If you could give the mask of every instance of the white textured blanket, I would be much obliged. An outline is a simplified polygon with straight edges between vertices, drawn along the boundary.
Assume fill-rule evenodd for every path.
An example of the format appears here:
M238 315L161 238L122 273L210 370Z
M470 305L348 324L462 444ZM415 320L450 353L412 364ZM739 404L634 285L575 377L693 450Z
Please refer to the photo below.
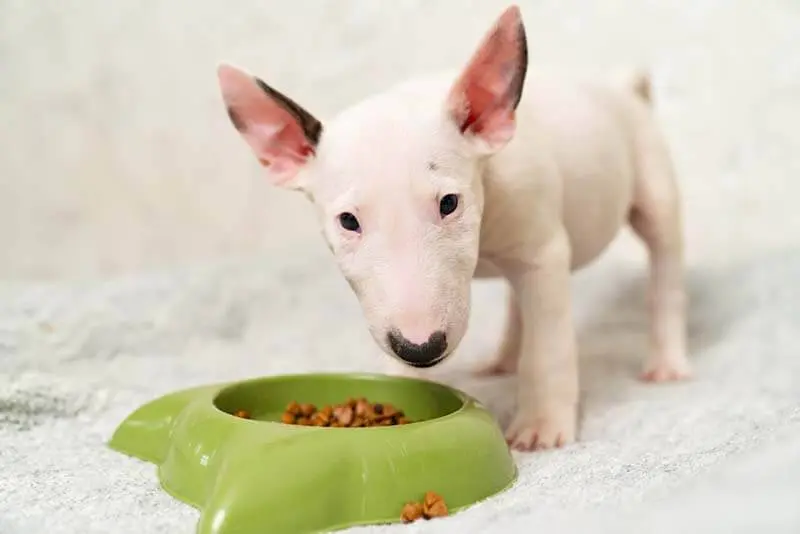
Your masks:
M317 370L379 370L382 357L371 345L348 287L321 260L282 268L229 266L84 288L11 291L5 294L0 345L4 364L0 402L0 533L192 532L197 513L160 492L153 467L109 451L103 443L128 411L157 395L192 385L260 374ZM686 384L655 387L634 380L647 339L641 270L612 262L576 280L582 331L584 408L581 443L563 451L517 456L522 474L514 489L452 518L417 527L420 531L483 532L532 527L560 533L590 522L593 531L674 531L685 528L693 532L755 531L796 532L800 522L796 499L800 490L800 325L798 319L800 252L724 269L692 271L691 347L697 378ZM476 381L463 373L470 363L489 352L499 330L500 288L493 284L477 285L473 327L461 356L436 375L480 397L503 418L510 411L508 379Z

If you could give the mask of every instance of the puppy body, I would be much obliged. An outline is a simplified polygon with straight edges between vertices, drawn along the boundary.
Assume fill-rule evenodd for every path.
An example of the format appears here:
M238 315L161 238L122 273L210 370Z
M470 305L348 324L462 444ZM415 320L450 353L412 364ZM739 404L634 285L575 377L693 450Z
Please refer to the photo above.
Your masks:
M506 334L495 358L478 371L483 374L518 372L517 410L506 436L514 448L526 450L564 445L576 438L578 398L577 345L571 306L570 274L600 257L624 225L629 223L649 251L650 279L651 348L642 377L656 381L678 379L690 374L685 352L685 301L680 203L669 154L654 117L647 76L636 73L612 82L581 82L528 69L527 42L519 10L513 6L503 13L463 70L404 83L341 112L324 126L308 112L258 79L230 66L221 65L218 76L230 117L276 185L304 191L316 207L322 230L342 272L357 294L375 341L389 354L413 368L434 366L454 351L466 331L471 281L474 277L504 277L510 285Z

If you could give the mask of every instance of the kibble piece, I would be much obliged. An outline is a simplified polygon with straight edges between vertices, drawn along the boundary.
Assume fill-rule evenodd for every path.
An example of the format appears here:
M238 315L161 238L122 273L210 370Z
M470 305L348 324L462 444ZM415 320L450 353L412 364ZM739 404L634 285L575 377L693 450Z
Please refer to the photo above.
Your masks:
M422 518L424 516L423 509L423 504L415 502L411 502L406 504L403 508L401 515L401 520L405 523L410 523Z
M319 413L313 415L310 419L310 423L312 426L321 427L327 426L327 423L319 417Z
M321 424L321 426L326 426L330 424L331 416L331 415L323 411L324 412L317 412L314 416L315 420L319 421Z
M442 497L431 491L425 493L423 500L423 504L427 506L432 504L438 501L442 500Z
M237 417L246 419L250 419L250 413L245 410L240 409L233 414Z
M286 412L282 414L281 421L281 422L285 424L295 424L296 420L296 416L294 414L287 412Z
M363 400L359 400L359 401L355 403L354 407L356 415L360 417L366 417L371 412L369 403Z
M300 412L303 416L308 417L312 416L316 411L316 407L313 404L307 403L305 404L300 405Z
M299 415L301 412L300 404L295 401L292 401L287 405L286 412L295 415Z
M348 405L343 405L345 406L340 406L334 409L334 416L342 426L349 426L352 422L354 418L354 412L353 408Z
M424 511L424 515L427 519L431 519L439 517L444 517L448 515L448 510L446 505L444 501L437 501L437 502L428 507Z
M395 417L390 415L384 415L376 415L373 419L375 423L375 424L379 424L383 425L384 424L388 421L389 424L395 424Z
M430 491L426 493L423 502L423 513L427 520L428 519L439 517L443 517L448 515L448 509L442 497L435 493Z

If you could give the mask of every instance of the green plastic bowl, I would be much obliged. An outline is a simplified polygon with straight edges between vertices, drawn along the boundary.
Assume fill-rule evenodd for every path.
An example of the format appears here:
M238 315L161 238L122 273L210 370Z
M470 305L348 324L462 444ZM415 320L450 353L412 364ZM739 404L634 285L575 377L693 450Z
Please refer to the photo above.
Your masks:
M514 482L518 471L495 418L480 403L463 392L426 380L365 374L314 374L270 377L194 388L170 394L140 407L117 428L108 445L116 451L156 464L162 487L174 497L201 510L197 534L322 533L358 525L399 522L404 503L421 500L426 491L435 491L443 497L452 513L504 490ZM403 410L413 423L399 426L356 428L306 427L279 423L280 415L290 401L320 405L343 403L348 397L365 397L373 402L390 403ZM242 409L250 412L252 419L242 419L230 414Z

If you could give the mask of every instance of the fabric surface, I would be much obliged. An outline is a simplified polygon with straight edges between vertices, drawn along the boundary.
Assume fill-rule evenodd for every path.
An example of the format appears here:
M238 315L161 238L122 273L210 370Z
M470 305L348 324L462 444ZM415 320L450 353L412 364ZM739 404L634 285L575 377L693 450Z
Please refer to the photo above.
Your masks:
M370 338L354 296L339 275L301 198L268 189L223 118L209 65L226 58L257 71L323 115L407 75L463 60L504 2L398 1L390 12L369 2L321 1L310 11L306 3L240 2L236 8L213 2L113 3L89 0L67 10L59 2L10 0L0 7L0 62L12 83L0 84L2 121L0 164L0 358L0 534L191 533L198 514L160 491L153 466L113 453L104 445L119 422L140 404L165 393L195 385L267 374L330 370L383 370L386 360ZM657 113L672 147L684 197L691 306L690 351L696 374L691 382L653 387L635 380L647 348L646 258L640 244L626 231L597 264L575 276L574 293L580 336L583 411L579 443L561 451L515 455L521 474L514 488L451 518L409 526L364 527L363 532L679 532L800 532L800 282L800 135L800 9L789 1L607 2L521 1L534 61L599 70L617 64L644 63L653 72ZM465 371L494 350L503 317L503 286L493 282L475 283L471 328L458 353L433 376L475 394L505 422L513 408L513 378L475 381ZM43 156L41 139L60 139Z
M285 268L230 266L75 289L26 290L6 293L1 354L6 365L0 385L1 532L192 532L197 513L160 492L153 467L110 451L104 445L114 428L132 409L158 395L193 385L266 374L318 370L381 370L385 358L374 349L361 321L359 308L336 271L323 258ZM727 269L692 270L691 352L697 375L690 383L655 387L639 383L635 377L647 344L642 269L613 260L575 279L581 335L584 410L579 443L563 451L516 455L521 477L511 490L449 519L412 527L416 531L477 532L535 527L564 532L591 520L592 528L617 532L682 528L697 532L797 531L800 521L797 509L800 433L800 361L797 357L800 253L773 256ZM483 282L475 287L476 305L464 350L433 376L478 396L505 421L514 403L508 392L515 379L475 380L464 372L478 359L486 357L499 333L502 286ZM160 317L187 318L187 323L158 324ZM46 295L53 305L45 307L31 305ZM31 350L41 356L35 369L30 364ZM188 329L196 333L188 345L182 342ZM370 527L375 532L409 527Z

